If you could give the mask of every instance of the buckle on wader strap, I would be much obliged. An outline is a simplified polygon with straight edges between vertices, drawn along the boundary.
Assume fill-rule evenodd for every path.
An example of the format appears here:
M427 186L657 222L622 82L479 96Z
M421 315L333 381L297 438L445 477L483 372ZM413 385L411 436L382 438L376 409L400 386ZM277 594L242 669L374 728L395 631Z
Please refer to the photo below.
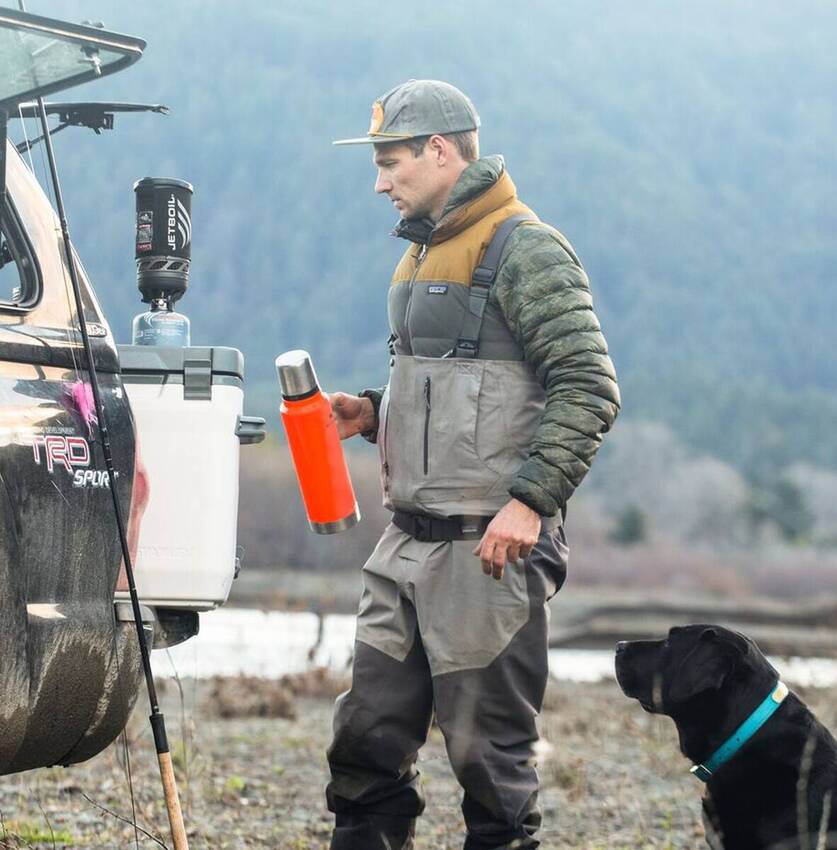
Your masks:
M473 271L470 285L468 310L465 314L455 348L453 352L455 356L472 359L478 355L479 339L486 305L506 241L516 226L522 222L535 219L527 214L518 214L505 219L496 229L481 261Z
M441 518L401 511L394 511L392 521L394 525L420 542L437 542L458 540L477 539L481 538L493 516L456 516L448 518Z

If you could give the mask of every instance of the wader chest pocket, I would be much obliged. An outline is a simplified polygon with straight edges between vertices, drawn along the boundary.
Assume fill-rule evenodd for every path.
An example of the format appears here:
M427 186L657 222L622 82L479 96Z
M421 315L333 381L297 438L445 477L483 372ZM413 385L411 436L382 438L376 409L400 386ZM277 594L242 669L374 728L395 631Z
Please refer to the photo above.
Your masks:
M484 478L476 446L478 407L483 370L482 363L417 358L425 368L416 374L412 387L410 408L413 424L419 426L414 443L417 462L415 470L420 477L415 483L420 487L428 486L424 478L430 477L434 486L449 486L457 489L468 488L469 482L479 487L478 478Z
M422 471L424 475L446 475L445 461L466 466L481 461L493 469L498 455L507 454L507 436L502 401L495 379L482 368L474 372L470 362L462 365L463 374L450 381L441 381L428 374L422 382L423 427L421 453ZM441 390L443 385L449 387L443 397ZM461 445L448 445L455 440ZM462 397L457 397L457 392L462 392ZM506 470L494 469L499 473ZM457 470L446 470L453 473Z
M379 413L379 438L386 505L408 510L479 496L493 485L497 476L480 461L476 449L477 409L484 366L481 361L457 360L400 355L396 357Z
M432 510L443 516L464 513L496 513L508 500L508 485L525 460L543 411L543 391L524 362L396 355L388 386L380 407L378 440L383 472L385 505L391 509L411 511Z

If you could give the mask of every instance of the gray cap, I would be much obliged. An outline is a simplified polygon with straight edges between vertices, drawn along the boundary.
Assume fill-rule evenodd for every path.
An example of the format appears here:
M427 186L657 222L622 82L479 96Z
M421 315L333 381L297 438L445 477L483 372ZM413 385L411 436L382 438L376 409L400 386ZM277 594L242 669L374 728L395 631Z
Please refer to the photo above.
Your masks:
M457 88L445 82L434 80L410 80L393 88L373 103L371 123L367 135L363 137L333 141L334 145L360 144L397 142L417 137L475 130L480 126L479 117L470 99Z

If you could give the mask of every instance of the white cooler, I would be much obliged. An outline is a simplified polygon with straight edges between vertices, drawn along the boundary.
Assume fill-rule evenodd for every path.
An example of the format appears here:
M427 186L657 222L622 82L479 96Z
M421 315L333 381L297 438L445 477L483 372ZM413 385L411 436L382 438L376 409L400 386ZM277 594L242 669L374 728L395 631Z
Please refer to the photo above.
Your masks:
M118 347L123 379L134 415L142 459L147 469L150 483L149 500L141 526L134 575L142 604L203 612L225 603L238 568L236 555L240 444L259 443L264 437L264 419L243 416L243 355L236 349L220 347L177 348L123 345Z

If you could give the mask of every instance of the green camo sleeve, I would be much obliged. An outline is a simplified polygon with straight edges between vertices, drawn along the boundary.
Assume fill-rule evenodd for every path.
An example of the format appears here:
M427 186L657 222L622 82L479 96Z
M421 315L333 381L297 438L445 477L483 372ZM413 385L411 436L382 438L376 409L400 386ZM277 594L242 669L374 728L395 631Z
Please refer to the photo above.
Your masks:
M621 405L615 372L592 302L588 279L571 247L558 232L545 225L520 225L508 240L492 296L496 298L510 328L546 393L545 411L527 458L509 489L510 494L546 517L561 511L589 469L604 434L612 426Z

